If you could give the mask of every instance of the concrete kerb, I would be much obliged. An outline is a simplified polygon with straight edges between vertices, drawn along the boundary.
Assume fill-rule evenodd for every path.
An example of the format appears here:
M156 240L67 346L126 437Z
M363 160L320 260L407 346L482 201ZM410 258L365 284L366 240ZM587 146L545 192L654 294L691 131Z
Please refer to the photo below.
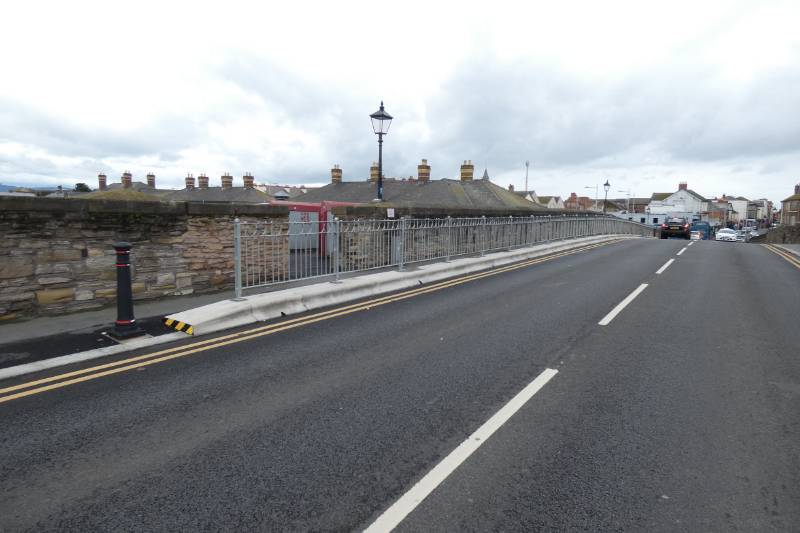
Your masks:
M164 318L191 324L194 335L203 335L249 324L375 296L439 281L469 273L498 267L516 262L587 245L622 238L640 238L628 235L611 235L554 242L511 251L490 254L480 257L461 258L447 263L431 263L404 272L393 271L368 274L346 279L336 284L324 282L317 284L248 296L239 301L227 300L174 314Z
M418 286L422 283L431 283L478 271L485 270L574 248L621 238L641 238L629 235L609 235L554 242L506 252L488 254L482 257L464 258L445 263L435 263L421 266L412 270L401 272L394 271L369 274L343 280L336 285L328 282L245 297L242 301L226 300L171 315L165 317L193 325L193 335L202 335L279 317L283 314L289 315ZM153 337L140 337L121 344L11 367L0 370L0 380L134 350L185 339L188 335L182 331Z

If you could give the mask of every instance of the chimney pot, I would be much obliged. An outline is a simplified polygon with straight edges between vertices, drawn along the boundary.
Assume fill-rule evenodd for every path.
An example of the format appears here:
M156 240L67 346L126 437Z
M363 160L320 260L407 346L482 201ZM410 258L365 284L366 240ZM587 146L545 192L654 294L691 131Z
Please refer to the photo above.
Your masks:
M427 159L422 159L420 164L418 166L418 180L423 183L429 182L430 178L431 171L431 167L428 163Z
M460 177L461 181L472 181L474 174L474 166L470 160L465 160L461 167Z
M195 180L194 176L190 173L186 175L185 182L185 188L188 190L193 190L195 187Z
M343 174L339 164L335 164L331 170L331 183L341 183Z
M221 176L221 180L222 188L224 189L228 189L232 188L233 180L232 176L228 173L225 173L225 174Z
M104 173L100 173L99 175L98 173L98 188L101 192L107 189L107 177Z
M243 183L245 188L250 188L250 189L254 188L254 178L252 174L248 172L244 174L243 179Z

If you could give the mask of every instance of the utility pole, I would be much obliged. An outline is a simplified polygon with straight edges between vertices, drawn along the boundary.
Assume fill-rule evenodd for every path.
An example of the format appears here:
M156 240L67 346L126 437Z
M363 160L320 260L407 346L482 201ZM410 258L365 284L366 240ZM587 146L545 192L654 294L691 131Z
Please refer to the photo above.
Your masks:
M527 159L525 162L526 173L525 176L525 190L526 196L528 193L528 174L529 162Z

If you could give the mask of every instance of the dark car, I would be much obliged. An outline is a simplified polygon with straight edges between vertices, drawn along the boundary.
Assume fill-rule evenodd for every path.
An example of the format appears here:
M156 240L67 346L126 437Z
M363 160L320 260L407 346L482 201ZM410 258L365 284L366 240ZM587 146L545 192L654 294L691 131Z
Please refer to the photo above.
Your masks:
M704 221L694 221L691 225L691 231L696 231L701 233L701 240L707 240L711 238L711 227L709 223Z
M666 239L672 236L677 236L689 240L691 236L691 230L690 225L686 218L679 217L675 217L669 219L660 226L660 236L662 239Z

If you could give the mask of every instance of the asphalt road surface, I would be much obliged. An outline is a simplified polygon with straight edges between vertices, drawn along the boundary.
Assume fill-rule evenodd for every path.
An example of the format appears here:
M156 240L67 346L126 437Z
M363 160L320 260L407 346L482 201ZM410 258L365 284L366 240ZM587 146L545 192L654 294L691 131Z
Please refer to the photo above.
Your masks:
M154 355L143 352L0 382L0 531L354 530L445 531L625 530L632 531L797 531L800 515L800 269L759 244L640 240L621 242L442 287L420 287L415 293L261 325L259 330L200 345L189 340L181 350Z

